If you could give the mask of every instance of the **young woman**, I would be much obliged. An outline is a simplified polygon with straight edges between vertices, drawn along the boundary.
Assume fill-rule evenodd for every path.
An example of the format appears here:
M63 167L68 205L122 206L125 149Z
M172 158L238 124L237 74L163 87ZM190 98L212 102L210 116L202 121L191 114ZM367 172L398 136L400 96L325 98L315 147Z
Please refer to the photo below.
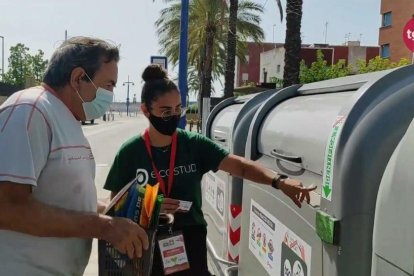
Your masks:
M288 196L300 207L305 198L309 203L309 192L315 188L303 188L300 182L277 174L263 167L256 163L231 154L209 139L201 135L176 128L183 112L180 94L176 85L168 78L166 73L160 66L150 65L144 71L142 77L145 82L142 91L142 111L149 121L149 125L145 132L133 137L122 146L115 159L104 187L112 192L112 197L130 181L136 177L140 184L153 184L160 183L160 192L166 197L161 212L174 214L175 220L172 231L182 231L184 238L190 269L172 275L210 275L207 267L206 224L201 208L202 200L201 180L205 172L222 170L240 178L244 178L266 185L270 185L280 190ZM164 275L160 251L156 245L152 275ZM193 202L190 210L185 212L179 209L179 200ZM158 234L165 235L167 231Z

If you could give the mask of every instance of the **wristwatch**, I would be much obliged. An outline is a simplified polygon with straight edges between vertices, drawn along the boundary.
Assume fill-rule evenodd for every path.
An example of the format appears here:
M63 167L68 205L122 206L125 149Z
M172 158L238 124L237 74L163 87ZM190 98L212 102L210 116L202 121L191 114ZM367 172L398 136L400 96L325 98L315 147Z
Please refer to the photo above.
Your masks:
M273 188L278 189L279 189L279 184L280 180L283 180L288 178L288 176L280 174L277 175L277 176L273 178L271 185Z

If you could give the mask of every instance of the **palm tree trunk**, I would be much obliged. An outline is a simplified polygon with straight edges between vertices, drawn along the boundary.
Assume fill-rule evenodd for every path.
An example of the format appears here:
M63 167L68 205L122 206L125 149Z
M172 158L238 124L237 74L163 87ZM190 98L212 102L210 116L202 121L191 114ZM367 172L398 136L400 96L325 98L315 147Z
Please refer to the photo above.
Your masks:
M205 50L206 52L203 71L202 87L202 91L201 92L202 98L210 97L211 95L212 72L213 52L214 41L216 29L215 30L216 27L211 25L207 25L206 29L207 35Z
M230 0L229 23L229 29L227 39L227 56L226 65L225 78L224 97L226 98L233 97L234 88L235 70L236 47L237 41L236 32L238 5L238 0Z
M303 0L287 0L286 13L286 21L287 29L286 27L285 50L285 62L283 84L284 87L299 83L300 62L301 42L301 28L302 10Z
M198 117L200 121L202 117L203 106L202 97L202 89L203 73L202 69L200 70L199 68L198 72L199 84L199 88L197 97L198 105ZM204 66L203 62L202 60L201 68L205 67Z
M201 50L200 55L199 63L197 66L198 75L199 83L199 88L197 97L199 106L198 107L198 113L199 119L200 121L202 117L203 107L203 100L202 102L203 94L203 85L204 75L204 71L206 56L206 48L205 43Z

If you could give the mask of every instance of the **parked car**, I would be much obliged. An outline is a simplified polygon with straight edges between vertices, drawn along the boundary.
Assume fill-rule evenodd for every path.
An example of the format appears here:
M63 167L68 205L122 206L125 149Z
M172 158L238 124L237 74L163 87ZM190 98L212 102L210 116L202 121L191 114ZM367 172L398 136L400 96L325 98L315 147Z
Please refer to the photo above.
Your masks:
M82 121L82 125L87 125L85 124L89 121L91 123L89 124L94 124L94 120L88 120L86 121Z

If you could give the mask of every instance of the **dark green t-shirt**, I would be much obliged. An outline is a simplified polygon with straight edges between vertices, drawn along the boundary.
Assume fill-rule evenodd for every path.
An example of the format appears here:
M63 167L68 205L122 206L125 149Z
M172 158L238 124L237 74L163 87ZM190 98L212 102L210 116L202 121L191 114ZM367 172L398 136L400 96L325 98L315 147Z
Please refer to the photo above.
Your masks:
M194 202L189 212L181 214L179 213L175 214L175 226L180 227L192 225L206 225L201 208L202 204L201 179L204 174L211 170L216 172L221 161L230 153L206 137L195 133L179 129L177 137L177 152L175 164L173 186L169 197L175 199ZM149 184L153 185L158 182L149 157L147 153L143 136L142 135L133 137L124 144L123 144L116 157L108 175L104 188L115 193L119 191L128 183L136 177L139 184ZM168 185L168 173L169 169L170 149L152 147L152 153L156 167L164 181L165 185Z

